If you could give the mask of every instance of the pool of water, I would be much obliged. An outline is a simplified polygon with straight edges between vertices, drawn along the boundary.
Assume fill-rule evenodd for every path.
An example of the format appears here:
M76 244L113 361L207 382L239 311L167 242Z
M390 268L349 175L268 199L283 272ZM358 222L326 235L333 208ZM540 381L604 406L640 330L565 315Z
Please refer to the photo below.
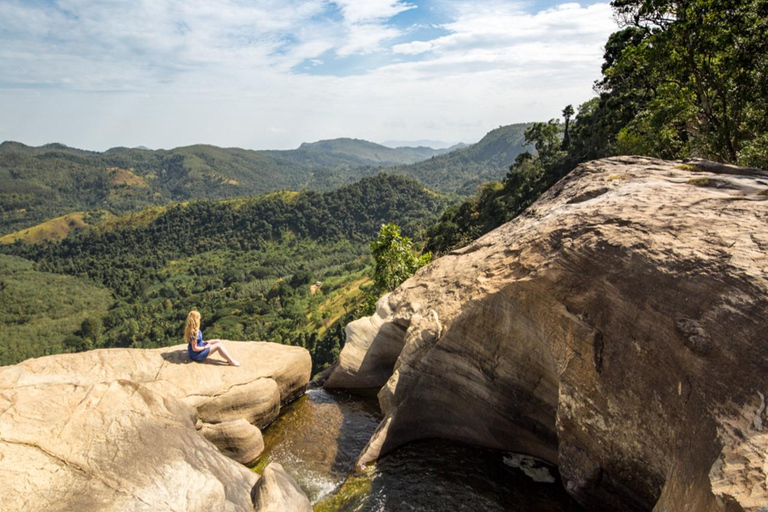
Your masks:
M280 417L263 431L265 450L255 470L259 472L271 461L279 462L304 490L313 503L325 497L338 488L352 471L357 458L375 430L381 418L375 396L366 398L345 393L330 393L322 389L308 390L305 395L282 409Z
M412 443L402 447L359 474L354 471L355 461L381 419L375 397L365 398L344 393L330 393L324 390L311 390L303 397L285 408L278 419L264 431L265 452L255 470L259 471L271 461L279 462L307 493L317 512L343 511L356 512L499 511L576 512L580 510L564 491L555 468L526 457L439 440L431 440Z

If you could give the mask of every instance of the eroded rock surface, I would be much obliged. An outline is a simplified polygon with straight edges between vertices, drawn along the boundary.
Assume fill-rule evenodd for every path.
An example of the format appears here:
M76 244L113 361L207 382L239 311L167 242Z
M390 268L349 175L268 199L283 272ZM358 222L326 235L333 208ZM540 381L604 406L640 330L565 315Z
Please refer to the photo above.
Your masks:
M264 447L259 428L276 418L281 404L302 392L308 381L311 368L309 353L304 349L267 343L228 343L229 350L243 365L237 368L218 363L212 357L207 364L190 363L182 346L153 350L113 349L38 358L0 369L0 478L13 484L0 487L0 503L9 510L126 510L253 511L252 493L259 476L224 454L245 462L254 460Z
M250 465L257 460L264 450L264 441L260 430L245 419L240 419L213 424L202 423L200 433L218 448L223 454L244 465Z
M255 502L257 510L261 512L312 512L312 507L307 497L295 481L286 473L281 464L272 462L265 470L255 489Z
M768 381L768 173L709 166L714 172L693 171L676 163L636 157L618 157L583 164L545 194L521 216L463 248L435 261L378 303L376 316L351 323L339 363L325 383L328 388L380 388L379 399L385 418L358 461L363 465L416 438L440 437L529 454L557 465L568 491L589 509L681 511L763 510L766 505L768 439L765 400Z

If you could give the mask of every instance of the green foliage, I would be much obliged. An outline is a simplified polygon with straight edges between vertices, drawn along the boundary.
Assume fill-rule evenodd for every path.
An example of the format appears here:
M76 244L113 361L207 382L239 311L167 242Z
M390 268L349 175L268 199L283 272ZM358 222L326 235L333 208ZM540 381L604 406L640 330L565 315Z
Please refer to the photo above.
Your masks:
M79 335L93 344L99 341L103 332L103 326L101 320L97 318L86 318L81 324Z
M432 256L430 252L418 255L413 246L411 239L400 234L400 228L395 224L389 223L381 226L381 230L376 240L371 243L371 250L375 263L373 276L374 286L374 292L378 294L389 292L393 290L423 266L431 262Z
M92 341L81 337L76 335L69 335L64 339L62 343L66 352L80 352L92 349L93 345Z
M0 365L12 364L31 357L36 357L61 352L73 347L65 344L67 338L75 335L82 326L86 316L97 319L105 315L113 300L108 290L80 277L59 275L32 270L32 262L17 257L0 254L0 302L3 306L0 311Z
M547 123L533 123L525 132L525 144L536 148L536 155L526 152L518 154L503 183L491 182L480 187L477 194L465 200L462 204L450 207L444 212L439 222L428 229L427 234L426 249L439 254L467 244L487 232L515 217L536 200L539 195L569 170L567 166L567 153L562 150L563 143L560 134L561 125L555 120L551 120Z
M562 149L567 150L570 144L569 124L571 118L575 113L573 106L569 104L563 109L562 114L565 122L564 133L562 144Z
M78 317L47 353L96 347L157 347L180 343L186 314L193 308L202 312L204 335L209 338L270 341L307 347L312 355L315 374L332 363L344 344L342 321L356 311L365 294L360 288L368 283L372 265L368 244L384 222L401 222L406 233L415 234L435 219L446 200L410 179L400 176L379 175L332 192L275 193L256 198L221 201L196 201L138 215L109 221L73 234L61 242L40 245L16 244L1 248L33 260L41 270L89 278L112 290L117 300L108 312L83 306ZM13 256L2 256L0 268L29 269L29 261ZM21 347L35 342L25 334L15 337ZM323 286L312 296L309 285L321 280ZM12 312L1 324L13 324L16 313ZM82 340L71 339L63 344L68 333Z
M693 155L715 160L768 167L768 161L761 150L768 130L768 75L768 3L764 0L747 0L735 3L727 0L697 0L685 1L663 0L615 0L612 4L618 16L627 26L620 48L615 48L604 69L605 78L600 85L606 98L633 99L631 119L617 133L620 152L635 152L668 158L677 158Z

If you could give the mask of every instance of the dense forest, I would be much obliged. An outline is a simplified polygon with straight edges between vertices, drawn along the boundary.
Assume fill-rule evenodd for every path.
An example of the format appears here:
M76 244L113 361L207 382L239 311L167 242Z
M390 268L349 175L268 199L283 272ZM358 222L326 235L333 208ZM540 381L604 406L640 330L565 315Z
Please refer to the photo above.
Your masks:
M84 308L90 312L75 331L62 328L60 339L24 337L22 328L7 332L20 342L0 348L0 363L7 364L34 356L69 350L117 346L152 347L176 344L181 340L184 319L189 309L198 308L203 316L203 331L208 338L255 339L302 345L310 349L317 371L332 361L343 340L338 320L353 312L363 300L366 286L371 286L372 264L369 245L386 222L397 222L408 235L422 232L444 208L447 200L408 178L382 174L331 192L278 192L255 198L214 201L192 201L92 226L55 243L31 244L20 242L3 246L2 251L14 255L15 266L40 275L78 278L69 286L91 282L110 292L113 299L100 301L100 308ZM43 313L23 304L4 276L0 293L13 318L4 319L4 324L31 327ZM55 308L43 298L35 304L44 311Z
M106 210L112 213L133 211L145 206L203 198L214 199L249 196L281 189L329 190L374 174L382 167L419 161L444 152L427 148L389 148L361 140L340 139L303 145L295 151L257 151L201 145L154 151L140 149L114 148L102 153L78 150L58 144L51 144L37 148L13 142L0 143L0 233L7 233L32 226L50 218L67 213Z
M294 151L257 151L201 145L165 150L114 148L102 153L79 150L58 144L33 147L14 142L0 143L0 235L22 231L16 235L21 237L28 228L64 214L79 215L78 222L83 223L87 214L122 214L149 206L196 199L218 199L250 196L283 189L328 191L376 174L381 171L415 177L427 186L440 192L470 194L484 179L497 179L522 148L524 124L495 129L477 144L456 150L406 147L394 149L358 139L337 139L303 144Z
M624 28L610 36L606 44L601 79L594 84L599 95L579 106L578 111L568 104L563 111L563 119L534 124L525 131L525 143L534 147L536 153L521 153L511 166L504 181L485 183L476 194L446 211L438 224L429 229L427 248L437 254L462 246L519 214L554 183L582 162L611 155L636 154L668 159L700 158L768 169L768 0L748 0L735 3L723 1L615 0L612 5Z

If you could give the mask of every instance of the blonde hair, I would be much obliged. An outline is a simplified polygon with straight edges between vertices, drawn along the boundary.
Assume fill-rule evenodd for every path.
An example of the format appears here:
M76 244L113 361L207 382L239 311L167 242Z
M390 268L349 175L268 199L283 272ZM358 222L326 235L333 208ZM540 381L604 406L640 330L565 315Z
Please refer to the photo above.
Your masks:
M184 333L184 338L187 343L193 343L197 337L197 334L200 328L200 322L201 316L199 312L195 310L191 310L187 316L186 323Z

